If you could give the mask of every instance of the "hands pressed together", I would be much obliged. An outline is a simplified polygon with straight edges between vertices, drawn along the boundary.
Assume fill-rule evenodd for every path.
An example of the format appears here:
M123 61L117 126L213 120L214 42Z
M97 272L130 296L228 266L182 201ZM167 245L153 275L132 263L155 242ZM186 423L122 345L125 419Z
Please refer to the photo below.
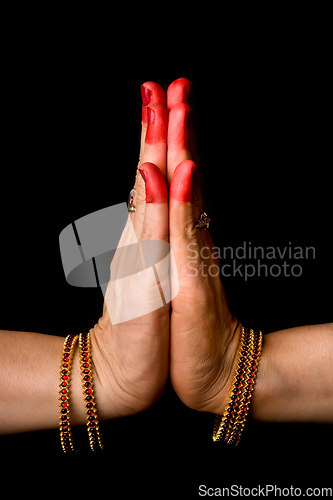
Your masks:
M103 315L91 331L100 415L106 418L120 417L143 411L153 404L162 394L169 375L174 389L181 400L192 409L222 414L226 404L236 362L241 326L230 313L219 273L202 273L200 251L204 248L206 265L219 265L212 252L213 244L209 231L195 226L204 210L201 191L189 100L191 82L181 77L170 85L166 94L158 84L149 81L142 86L142 125L141 148L135 183L133 204L137 209L130 214L111 267L111 279L119 266L128 267L130 259L123 247L137 241L140 247L148 240L169 242L171 249L170 272L160 272L158 282L152 270L151 282L145 273L132 274L133 286L126 285L128 290L120 290L118 280L110 281L106 294ZM142 313L138 317L120 322L113 322L114 312L125 307L139 308ZM145 307L156 300L156 292L164 304L145 314ZM171 290L172 301L165 300ZM141 252L142 265L145 269L144 257Z
M89 346L82 345L81 358L74 355L72 368L68 366L67 351L62 357L63 368L59 384L59 360L64 338L58 336L0 330L0 362L3 385L0 400L0 433L22 432L59 426L59 406L62 433L67 424L68 386L68 371L72 370L70 396L70 419L73 425L80 425L88 420L89 430L96 416L88 414L82 401L82 388L84 383L85 402L91 399L90 381L86 381L84 369L94 374L94 389L100 418L104 420L138 413L153 405L162 394L169 377L176 393L183 403L194 410L218 414L219 430L214 426L213 437L236 444L251 402L251 415L255 420L333 423L333 324L303 326L266 334L261 357L261 333L246 329L231 315L220 278L219 263L207 224L199 225L205 210L202 198L195 139L191 124L191 109L189 103L190 81L182 78L171 83L166 93L157 83L147 82L142 86L142 126L141 149L129 214L111 264L110 280L105 291L103 315L90 331L91 359L84 352ZM255 392L252 385L256 375ZM79 337L72 333L68 337Z

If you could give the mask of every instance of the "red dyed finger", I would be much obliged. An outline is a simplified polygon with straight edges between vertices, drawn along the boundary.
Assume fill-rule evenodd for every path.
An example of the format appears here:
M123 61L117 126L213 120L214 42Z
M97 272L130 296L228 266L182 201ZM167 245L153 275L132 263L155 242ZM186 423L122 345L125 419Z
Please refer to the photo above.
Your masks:
M166 184L163 176L159 168L153 163L146 162L141 165L139 170L145 182L146 198L146 203L168 203L168 193Z
M166 98L165 91L157 83L148 81L141 85L142 107L142 124L145 125L147 124L147 106L156 103L161 104L166 107Z
M142 102L142 119L140 152L138 168L146 162L152 162L155 169L158 168L162 178L166 178L166 150L168 114L166 107L166 96L164 90L157 84L153 82L146 82L141 86ZM136 211L130 215L136 236L139 237L145 227L151 227L144 224L146 201L145 183L143 177L146 173L144 168L141 175L137 169L137 172L134 187L135 191L133 203L136 207ZM153 196L154 190L150 186L157 174L150 174L148 181L148 203L153 204L154 197ZM157 193L159 193L157 184Z
M168 113L164 105L158 104L150 104L147 108L147 130L145 139L145 143L152 145L160 143L166 143L167 139Z
M188 202L192 202L192 181L194 176L194 172L197 167L195 163L191 160L185 160L179 164L175 170L170 186L170 198L171 198L183 203Z
M189 97L192 83L186 78L179 78L170 84L167 91L167 106L168 110L181 103L185 103L189 104Z
M187 159L193 159L190 150L190 115L191 109L189 105L184 103L180 103L172 108L169 113L168 135L167 164L167 177L169 184L175 169L178 164Z
M165 178L166 176L166 167L167 145L168 112L165 106L158 104L151 104L148 108L148 121L145 134L141 148L140 162L151 162L158 166Z

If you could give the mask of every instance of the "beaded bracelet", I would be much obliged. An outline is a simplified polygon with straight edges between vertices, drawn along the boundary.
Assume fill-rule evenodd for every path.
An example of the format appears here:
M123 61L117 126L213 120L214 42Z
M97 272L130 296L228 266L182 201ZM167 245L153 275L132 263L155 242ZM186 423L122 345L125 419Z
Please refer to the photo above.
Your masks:
M223 441L225 444L237 446L240 440L248 413L262 349L262 332L258 331L248 330L243 327L240 341L240 345L235 373L229 396L228 403L222 417L216 415L213 432L213 441Z
M251 334L253 337L252 349L248 358L248 368L246 376L244 380L243 388L239 400L239 406L235 420L234 427L229 439L228 444L237 446L240 440L245 424L248 413L252 395L262 349L262 333L259 331L255 331L251 330Z
M64 342L61 363L60 376L59 395L60 419L59 426L61 443L64 453L75 451L72 436L70 421L69 400L70 377L75 346L78 339L78 335L71 334L67 336Z
M245 365L241 358L243 357L242 352L249 347L249 332L243 328L240 341L240 345L235 373L232 385L230 391L228 403L222 416L216 415L213 433L213 441L222 441L227 442L229 437L233 421L235 411L234 411L237 404L238 396L241 390L243 383L243 376Z
M103 449L103 447L99 425L96 405L93 386L93 381L91 351L90 332L86 333L81 333L79 337L79 352L81 368L82 385L83 389L85 409L87 422L87 428L90 446L92 451L96 451L98 448Z

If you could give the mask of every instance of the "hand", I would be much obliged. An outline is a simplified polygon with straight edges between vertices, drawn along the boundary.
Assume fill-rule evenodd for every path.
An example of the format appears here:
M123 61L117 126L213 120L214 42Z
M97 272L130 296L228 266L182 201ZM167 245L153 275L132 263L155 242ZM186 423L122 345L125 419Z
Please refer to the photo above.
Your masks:
M222 414L226 405L229 391L232 381L241 327L236 319L230 313L219 273L219 263L209 231L194 227L200 215L204 211L197 164L193 160L195 153L188 98L189 81L181 78L169 86L167 94L167 103L169 111L167 167L167 179L171 181L169 196L169 230L170 244L175 258L179 291L176 297L172 300L170 360L170 374L173 387L180 399L192 409ZM171 269L171 280L176 272Z
M167 120L166 97L163 89L155 83L149 82L142 87L143 106L142 111L142 129L140 158L134 187L136 191L133 202L137 210L130 214L111 265L111 279L106 290L103 315L91 331L93 356L100 394L96 394L99 405L99 411L102 417L109 418L124 416L143 411L154 403L162 393L168 377L169 359L169 304L163 297L163 292L167 292L169 288L168 270L158 268L159 284L153 269L146 261L145 243L150 240L168 241L168 195L165 181L166 165ZM149 272L137 272L147 267ZM124 276L128 277L125 283L120 278ZM156 308L151 313L152 305Z

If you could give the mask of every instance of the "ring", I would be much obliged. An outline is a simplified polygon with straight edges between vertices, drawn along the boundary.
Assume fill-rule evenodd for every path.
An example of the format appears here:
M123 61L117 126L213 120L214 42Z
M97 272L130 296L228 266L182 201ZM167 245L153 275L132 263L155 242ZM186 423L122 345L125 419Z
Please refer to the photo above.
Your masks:
M209 224L210 220L205 212L201 213L198 221L196 225L195 226L196 228L200 228L205 230L209 228Z
M128 211L131 212L135 212L136 210L136 208L134 204L134 196L136 192L136 190L134 189L132 189L129 194L128 201Z

